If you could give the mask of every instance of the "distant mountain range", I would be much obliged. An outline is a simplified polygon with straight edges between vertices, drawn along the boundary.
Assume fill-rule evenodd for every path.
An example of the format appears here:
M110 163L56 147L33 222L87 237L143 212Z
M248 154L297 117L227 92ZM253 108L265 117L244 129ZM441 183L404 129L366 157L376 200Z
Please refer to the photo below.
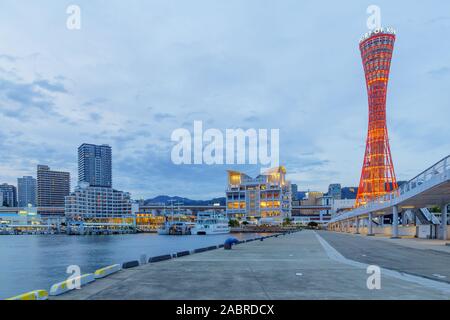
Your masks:
M171 205L172 201L174 202L174 206L179 202L180 204L187 205L194 205L198 206L207 205L211 205L216 203L220 203L221 205L225 206L226 202L226 198L224 197L216 198L209 200L194 200L187 198L175 196L174 196L161 195L151 199L144 200L144 205L156 204L160 204Z
M144 205L159 204L171 205L172 200L175 206L178 201L180 204L187 205L192 205L196 206L209 205L220 203L220 205L225 206L226 204L226 198L224 197L216 198L208 200L194 200L187 198L175 196L160 195L154 198L144 200ZM356 187L343 187L341 190L341 199L356 199L358 188ZM299 191L297 194L297 199L302 200L306 195L307 191ZM399 181L398 184L400 186L407 182L403 181Z

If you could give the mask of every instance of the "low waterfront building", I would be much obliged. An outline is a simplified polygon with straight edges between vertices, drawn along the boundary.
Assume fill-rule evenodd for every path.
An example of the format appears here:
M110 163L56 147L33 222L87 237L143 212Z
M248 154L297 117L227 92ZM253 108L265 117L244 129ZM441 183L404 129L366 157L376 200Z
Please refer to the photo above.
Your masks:
M25 234L48 233L56 233L60 231L60 224L52 223L38 214L36 207L29 206L24 208L6 208L0 209L0 234Z
M310 222L315 222L319 224L324 224L328 222L331 218L331 205L334 199L330 196L321 192L311 191L305 191L304 195L300 201L293 201L292 215L295 223L303 224L307 224Z
M135 231L135 217L132 211L132 201L129 193L117 190L107 187L99 187L91 186L85 182L80 182L73 192L65 198L65 214L69 233L81 234L92 233L122 233Z
M320 211L319 216L320 214L320 222L323 223L326 221L329 221L331 218L331 209L332 203L336 200L330 195L324 195L319 199L321 204L324 208L324 209Z
M271 169L255 178L253 178L243 173L235 171L228 171L228 187L226 193L226 212L228 217L240 220L256 221L262 224L280 224L287 218L291 217L292 202L291 183L286 180L286 169L281 166L276 168Z

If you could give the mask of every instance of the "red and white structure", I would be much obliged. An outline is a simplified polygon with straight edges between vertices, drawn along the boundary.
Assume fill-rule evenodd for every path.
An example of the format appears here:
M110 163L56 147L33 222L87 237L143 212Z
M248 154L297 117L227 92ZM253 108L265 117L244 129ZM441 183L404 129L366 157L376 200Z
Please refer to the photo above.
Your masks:
M395 31L391 28L381 28L366 34L360 41L360 48L365 74L368 95L369 113L368 131L366 143L366 147L358 193L355 206L359 207L387 194L398 188L390 149L388 133L386 121L386 100L390 68L396 38Z

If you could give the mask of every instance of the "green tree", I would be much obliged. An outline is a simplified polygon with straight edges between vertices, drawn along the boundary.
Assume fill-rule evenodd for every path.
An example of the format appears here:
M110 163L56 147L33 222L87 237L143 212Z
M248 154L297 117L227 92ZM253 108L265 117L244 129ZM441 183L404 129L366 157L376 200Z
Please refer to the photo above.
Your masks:
M307 226L310 228L316 228L318 227L318 223L317 223L313 221L312 221L310 222L309 222Z
M438 206L432 206L434 207L430 208L430 212L433 213L441 213L441 208Z
M234 227L238 227L240 226L239 221L232 219L229 221L229 226L233 228Z

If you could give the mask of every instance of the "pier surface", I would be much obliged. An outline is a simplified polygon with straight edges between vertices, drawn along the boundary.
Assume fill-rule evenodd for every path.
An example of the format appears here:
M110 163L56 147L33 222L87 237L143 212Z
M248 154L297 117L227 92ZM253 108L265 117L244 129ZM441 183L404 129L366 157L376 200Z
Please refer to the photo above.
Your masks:
M448 267L450 256L448 252L429 249L425 247L419 249L413 248L411 244L401 245L374 238L368 239L362 237L357 241L350 235L327 232L302 231L297 233L238 245L231 250L220 249L142 266L122 271L69 293L52 299L122 300L127 299L150 300L160 299L189 300L206 299L235 300L258 299L395 299L450 299L450 288ZM368 290L367 280L370 275L366 272L368 264L376 265L390 270L381 269L381 290ZM405 275L401 272L409 272L418 276Z

